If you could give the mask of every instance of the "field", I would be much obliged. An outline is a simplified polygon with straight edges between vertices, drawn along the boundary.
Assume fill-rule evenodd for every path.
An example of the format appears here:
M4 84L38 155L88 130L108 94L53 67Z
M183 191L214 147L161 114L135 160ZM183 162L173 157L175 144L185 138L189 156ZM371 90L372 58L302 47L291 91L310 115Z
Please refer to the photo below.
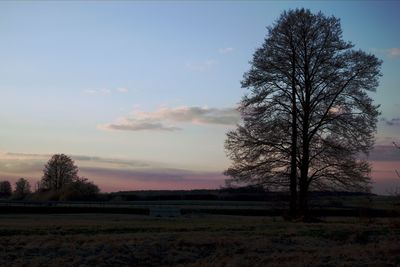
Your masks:
M325 222L313 223L286 222L280 217L263 217L192 214L176 218L157 218L141 215L117 214L1 214L0 219L0 266L400 266L400 218L324 218Z

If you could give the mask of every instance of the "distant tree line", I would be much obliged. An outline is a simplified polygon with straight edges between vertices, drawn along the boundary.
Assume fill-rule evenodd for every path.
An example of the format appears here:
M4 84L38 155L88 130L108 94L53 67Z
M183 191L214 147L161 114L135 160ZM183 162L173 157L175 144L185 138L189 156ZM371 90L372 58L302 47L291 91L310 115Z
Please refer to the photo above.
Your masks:
M200 201L206 200L219 201L252 201L285 202L289 200L290 196L288 192L280 191L269 191L262 187L258 186L244 186L244 187L213 189L180 190L151 190L125 191L106 193L101 194L99 197L100 200L105 201L117 202L130 201ZM314 191L309 193L312 200L327 197L368 197L373 195L373 194L361 192L336 191Z
M62 154L54 154L44 167L42 179L37 184L35 193L31 191L31 186L28 180L24 178L17 180L15 184L14 191L12 191L12 187L10 181L0 181L0 198L4 199L21 200L97 200L100 191L97 185L87 179L78 175L78 168L69 156Z

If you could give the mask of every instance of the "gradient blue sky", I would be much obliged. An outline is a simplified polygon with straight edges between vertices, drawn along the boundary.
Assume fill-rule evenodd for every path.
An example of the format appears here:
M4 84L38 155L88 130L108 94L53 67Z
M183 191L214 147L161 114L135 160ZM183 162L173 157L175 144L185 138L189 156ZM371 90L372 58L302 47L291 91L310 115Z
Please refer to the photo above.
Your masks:
M397 183L393 170L400 161L400 156L393 152L392 141L400 141L400 98L398 93L400 81L400 34L398 28L400 24L400 3L395 1L330 1L179 2L112 2L102 1L78 2L31 2L20 2L0 2L0 124L0 149L1 153L0 178L12 180L20 176L27 176L33 181L39 179L42 167L52 153L65 153L73 156L85 176L99 184L104 191L117 190L179 188L215 188L223 184L222 172L230 164L224 153L225 132L234 127L237 117L233 109L245 92L239 85L243 73L249 69L249 62L255 49L261 45L266 34L266 27L275 21L282 11L292 8L303 7L341 18L344 39L351 41L359 48L375 54L384 61L382 69L383 75L377 93L371 95L381 107L382 114L377 137L378 152L372 155L377 192L384 193Z

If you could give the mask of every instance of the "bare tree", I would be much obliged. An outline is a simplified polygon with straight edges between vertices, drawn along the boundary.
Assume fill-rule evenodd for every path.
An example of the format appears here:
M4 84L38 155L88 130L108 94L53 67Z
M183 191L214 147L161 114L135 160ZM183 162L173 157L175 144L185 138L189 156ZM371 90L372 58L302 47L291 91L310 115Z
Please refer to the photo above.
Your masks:
M72 182L78 178L78 168L72 159L66 155L62 154L54 154L51 158L47 163L43 171L43 176L40 185L41 189L59 191L63 187L68 184Z
M29 181L23 178L20 178L15 184L15 189L13 193L13 198L20 199L25 197L31 193L31 189Z
M398 149L400 149L400 148L394 141L393 143L394 147ZM398 177L399 179L400 177L400 173L396 170L395 169L396 174Z
M368 153L373 145L379 106L374 105L366 91L375 91L378 84L381 62L374 56L361 51L352 50L353 45L342 40L342 33L339 20L334 17L326 17L322 13L312 14L309 10L297 9L283 13L274 25L268 28L268 35L262 47L257 50L253 57L251 69L245 75L241 85L251 91L242 100L239 108L243 118L243 124L236 130L229 133L226 143L227 154L233 160L233 164L225 173L233 177L230 182L249 182L277 188L289 188L292 196L291 203L297 199L300 216L306 216L308 206L308 193L310 188L356 190L369 190L369 163L356 158L361 153Z

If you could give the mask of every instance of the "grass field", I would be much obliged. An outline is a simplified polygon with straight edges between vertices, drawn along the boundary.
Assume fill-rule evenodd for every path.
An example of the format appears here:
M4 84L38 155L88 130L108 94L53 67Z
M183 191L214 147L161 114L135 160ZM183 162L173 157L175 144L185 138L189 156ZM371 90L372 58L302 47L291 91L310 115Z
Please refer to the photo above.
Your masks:
M40 215L4 214L0 216L0 266L400 266L400 219L333 218L321 223L293 223L284 221L278 217L253 217L210 215L194 215L177 218L153 218L148 216L120 214L44 214Z

